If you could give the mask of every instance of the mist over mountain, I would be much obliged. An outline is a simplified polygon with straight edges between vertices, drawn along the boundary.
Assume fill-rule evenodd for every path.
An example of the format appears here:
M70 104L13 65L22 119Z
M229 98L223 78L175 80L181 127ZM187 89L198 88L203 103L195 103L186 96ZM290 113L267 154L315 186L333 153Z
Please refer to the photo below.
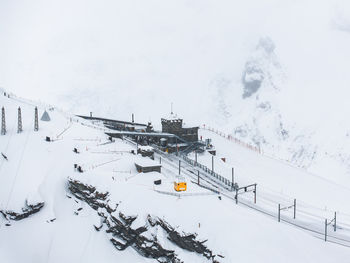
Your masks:
M350 4L346 1L335 0L279 1L275 0L263 1L254 0L244 1L162 1L158 0L104 1L62 1L55 2L39 1L24 2L2 1L0 5L0 86L9 91L31 98L44 100L76 113L87 114L91 111L96 115L128 120L133 112L137 121L144 122L151 120L157 128L161 116L170 112L170 104L174 103L174 110L188 122L212 125L245 141L260 146L266 153L329 177L329 170L336 171L339 176L347 176L350 145L348 112L350 41Z

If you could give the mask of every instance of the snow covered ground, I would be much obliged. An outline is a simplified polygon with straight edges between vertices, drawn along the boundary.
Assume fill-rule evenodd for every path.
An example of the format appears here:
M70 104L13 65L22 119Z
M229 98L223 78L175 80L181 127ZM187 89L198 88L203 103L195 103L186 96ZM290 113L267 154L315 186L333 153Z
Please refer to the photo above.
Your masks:
M241 186L257 183L257 204L271 214L277 217L278 203L283 207L288 207L292 205L295 198L297 200L297 219L305 222L299 225L314 225L314 230L324 233L324 219L330 220L334 217L334 213L337 212L337 225L346 236L349 237L349 229L350 211L347 202L350 196L349 181L345 177L343 181L329 179L296 167L287 162L276 159L260 154L241 145L235 143L206 130L200 130L203 138L212 138L215 149L217 154L214 158L214 171L230 180L232 177L232 166L234 169L234 180ZM212 155L207 152L203 154L198 154L197 160L211 169L212 165ZM293 217L293 207L285 211L281 211L281 216L289 219ZM194 159L194 153L189 156ZM252 201L252 195L247 199ZM224 162L221 158L226 158ZM348 240L346 244L350 244Z
M93 185L101 192L108 191L110 200L119 204L117 210L129 215L139 215L135 225L143 225L148 214L164 219L181 231L198 234L198 240L208 240L205 244L215 253L225 256L218 262L346 262L350 255L349 248L322 241L305 232L291 226L279 223L273 219L243 206L235 205L234 201L222 195L221 200L211 192L192 183L193 178L184 173L189 189L181 198L157 192L155 190L174 193L172 182L176 179L178 171L176 165L170 165L171 160L163 160L162 173L138 174L134 165L135 159L144 158L130 153L135 147L128 142L117 139L114 143L110 143L102 128L55 109L50 112L48 106L38 104L39 110L39 119L46 107L51 118L50 122L39 121L39 132L33 132L34 118L34 106L27 102L1 96L0 104L6 108L7 134L0 137L0 151L8 155L8 161L0 159L0 203L3 210L20 210L27 198L34 198L45 202L45 206L40 212L20 221L10 221L11 226L6 226L7 221L1 216L0 223L0 251L3 262L95 262L103 260L105 262L155 262L141 256L131 248L121 251L115 249L109 239L109 235L104 231L97 232L93 227L101 222L96 211L72 196L67 189L68 177ZM347 212L345 200L349 190L334 183L309 174L280 162L259 156L233 144L228 143L203 131L203 136L211 137L217 147L218 157L224 156L228 159L226 165L219 165L219 160L215 161L215 166L223 175L232 165L236 167L236 180L241 184L258 182L258 206L261 199L269 197L276 201L286 200L289 195L317 206L322 210L326 204L328 211L335 209L340 211L340 223ZM161 230L154 233L165 248L174 249L183 262L208 262L203 256L181 249L170 242ZM24 133L17 134L17 109L20 105L22 109ZM81 165L85 173L77 173L73 167L74 162ZM158 189L152 182L160 178L162 182ZM205 154L198 159L203 163L207 163L207 158ZM49 136L55 141L45 142L45 136ZM316 187L311 191L305 186L311 184ZM74 153L72 148L77 148L80 154ZM191 193L202 194L190 196L186 195Z
M330 232L341 244L347 244L350 236L350 210L347 203L350 196L350 137L348 109L350 6L346 0L265 1L255 0L242 1L180 0L175 2L154 0L102 1L83 0L50 2L38 0L25 3L6 0L0 2L0 106L6 109L7 134L0 137L0 149L8 158L8 162L0 156L0 210L21 211L26 201L46 203L40 212L22 221L8 223L0 214L0 253L4 262L62 262L91 261L152 262L131 249L116 251L104 230L97 233L93 226L100 220L95 211L82 202L68 197L67 178L76 178L106 191L123 212L139 215L138 225L150 214L163 218L183 230L196 233L214 252L226 257L219 262L347 262L349 248L321 242L325 218L331 219L337 211L337 233ZM134 164L136 157L129 153L135 146L124 140L109 144L100 123L93 124L75 117L72 112L86 115L90 112L108 118L129 119L134 112L137 122L152 121L155 128L159 128L159 119L169 111L171 102L186 123L205 124L229 134L260 149L262 156L205 130L200 130L202 136L212 138L217 151L214 170L231 181L231 168L235 168L235 180L241 186L258 183L257 204L252 204L252 193L239 195L240 205L234 205L233 193L221 191L222 201L211 192L194 184L196 169L183 162L183 171L188 184L188 193L173 197L173 182L177 175L177 157L163 161L162 174L137 174ZM204 258L175 247L161 231L155 235L166 248L173 249L186 262L203 262ZM291 219L292 210L282 211L282 221L295 222L299 227L277 222L277 205L289 206L297 198L297 220ZM46 104L16 97L4 98L2 87L30 98L39 98L66 109L69 113ZM40 121L38 133L34 131L34 106L39 106L39 119L46 108L51 118L51 122ZM17 106L22 107L23 133L17 134ZM211 154L198 155L200 162L211 168ZM73 168L75 162L86 172L78 174ZM252 206L272 216L266 216L245 206ZM320 234L303 231L300 227L311 228ZM160 186L153 186L154 179L163 179ZM45 142L47 136L55 141ZM72 153L76 147L81 154Z
M220 174L231 180L232 166L235 170L235 179L241 186L251 183L258 183L261 190L276 192L275 194L287 197L291 199L296 198L319 207L321 209L333 211L341 211L350 216L350 210L348 206L347 201L350 196L350 178L344 177L343 180L335 179L331 177L321 176L309 172L304 169L296 167L290 163L269 157L251 150L245 147L230 141L215 134L209 131L201 129L200 134L205 138L211 138L217 152L217 154L214 158L214 170ZM197 154L198 161L210 168L212 167L212 156L207 152L204 154ZM189 156L194 160L194 152ZM220 159L225 158L226 162Z
M294 1L264 0L233 1L223 0L219 4L214 0L175 1L145 0L106 0L100 1L86 0L47 2L42 0L20 3L9 0L3 0L0 4L0 58L0 86L28 97L41 98L76 113L87 114L91 111L97 116L127 119L134 113L137 121L144 122L151 120L158 126L160 117L169 111L173 101L174 110L190 122L194 119L240 137L244 141L257 144L267 153L288 161L311 172L334 178L349 177L350 148L348 110L349 57L350 5L347 0L298 0Z

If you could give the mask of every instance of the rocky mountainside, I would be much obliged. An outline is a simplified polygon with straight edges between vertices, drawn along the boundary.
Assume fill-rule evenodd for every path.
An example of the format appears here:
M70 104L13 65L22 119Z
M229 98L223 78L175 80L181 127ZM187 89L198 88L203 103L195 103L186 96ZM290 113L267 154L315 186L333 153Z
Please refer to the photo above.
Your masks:
M314 88L314 92L311 97L309 92L295 94L297 87L291 94L289 73L281 62L276 51L276 45L270 37L264 37L259 40L251 55L247 57L240 79L235 82L226 78L217 79L213 84L216 94L215 100L217 112L213 114L212 126L218 129L230 134L248 143L259 147L264 154L287 161L294 165L329 178L332 172L331 180L349 178L350 172L350 157L349 122L346 117L347 113L346 107L342 108L343 99L339 99L339 106L333 99L340 98L338 94L329 97L327 104L323 104L325 93ZM306 100L308 104L303 104Z

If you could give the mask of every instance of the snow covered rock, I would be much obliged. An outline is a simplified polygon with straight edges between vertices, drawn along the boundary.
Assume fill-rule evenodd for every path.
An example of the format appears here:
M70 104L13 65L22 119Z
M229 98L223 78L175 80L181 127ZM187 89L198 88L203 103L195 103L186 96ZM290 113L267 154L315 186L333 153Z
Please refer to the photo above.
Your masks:
M177 263L184 262L176 255L174 250L167 249L162 246L158 240L157 235L151 235L147 234L148 230L152 232L152 228L159 226L167 233L167 238L174 244L182 249L200 254L214 262L219 262L215 260L216 255L203 244L207 241L200 241L196 240L196 234L182 234L165 221L159 218L155 218L148 215L146 220L142 226L133 227L133 223L139 216L128 216L121 212L117 213L116 209L112 209L109 204L108 192L102 193L97 191L95 187L70 178L68 180L68 188L75 197L85 202L95 210L101 218L103 223L107 226L106 233L113 235L110 239L115 248L121 251L131 247L137 251L141 255L147 258L153 258L160 262L168 262ZM100 231L102 226L95 227L96 231Z
M29 216L39 212L44 206L44 202L36 202L34 203L30 202L29 203L27 199L25 202L25 207L22 208L22 211L2 210L0 210L0 213L8 220L13 220L18 221L26 218L29 217Z

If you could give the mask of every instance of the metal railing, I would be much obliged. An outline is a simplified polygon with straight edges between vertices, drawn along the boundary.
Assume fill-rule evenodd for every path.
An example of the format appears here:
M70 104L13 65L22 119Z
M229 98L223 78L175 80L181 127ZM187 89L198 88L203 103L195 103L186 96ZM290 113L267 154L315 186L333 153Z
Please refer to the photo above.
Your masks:
M181 155L181 157L184 161L193 166L196 167L200 168L201 170L205 172L206 175L215 181L215 182L220 183L221 186L228 190L233 191L235 190L237 186L232 182L226 178L208 168L208 167L187 157L186 155Z
M156 192L167 195L179 197L179 198L181 197L198 196L203 196L214 195L217 193L208 192L210 193L176 193L164 191L158 190L153 190Z

